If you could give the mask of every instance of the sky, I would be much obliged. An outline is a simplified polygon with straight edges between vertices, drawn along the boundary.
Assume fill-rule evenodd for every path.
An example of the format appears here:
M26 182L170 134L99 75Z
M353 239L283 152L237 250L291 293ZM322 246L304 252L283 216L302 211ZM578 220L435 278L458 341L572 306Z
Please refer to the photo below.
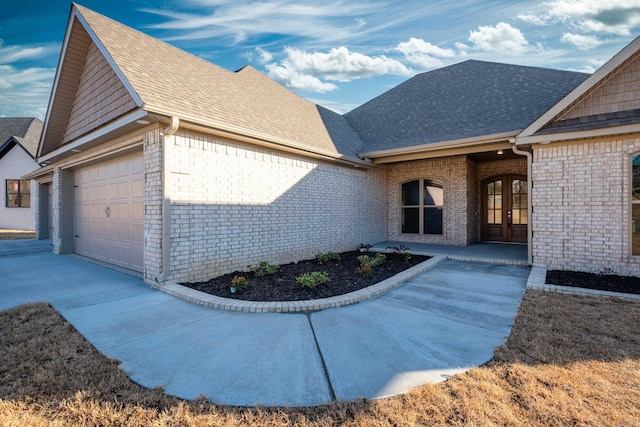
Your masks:
M551 0L547 1L465 0L328 0L314 1L292 0L78 0L79 4L232 71L251 65L301 96L337 112L345 113L417 74L472 59L592 73L640 34L640 0ZM68 0L3 0L0 4L0 117L34 116L44 120L71 6Z

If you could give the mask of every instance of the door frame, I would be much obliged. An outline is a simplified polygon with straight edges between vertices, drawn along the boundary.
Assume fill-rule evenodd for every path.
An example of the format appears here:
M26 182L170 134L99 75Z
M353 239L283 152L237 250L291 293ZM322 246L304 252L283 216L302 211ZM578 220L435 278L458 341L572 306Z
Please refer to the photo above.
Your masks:
M508 211L514 209L510 208L512 200L511 194L513 180L519 180L527 183L527 176L520 174L504 174L500 175L495 175L486 179L481 182L481 206L482 210L481 221L481 241L493 241L507 243L527 243L527 231L530 224L530 218L528 218L526 225L516 225L524 230L524 239L513 238L513 226L510 227L508 223ZM502 180L502 225L502 240L497 240L488 238L487 226L488 222L487 184L498 180ZM527 185L527 192L532 191Z

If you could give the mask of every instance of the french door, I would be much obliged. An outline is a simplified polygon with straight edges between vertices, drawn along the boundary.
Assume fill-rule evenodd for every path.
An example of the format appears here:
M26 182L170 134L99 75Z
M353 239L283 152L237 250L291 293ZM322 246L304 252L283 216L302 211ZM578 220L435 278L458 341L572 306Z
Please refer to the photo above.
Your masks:
M528 212L527 199L528 187L526 178L519 176L501 176L484 182L483 187L484 204L483 225L483 240L490 241L514 242L527 243Z

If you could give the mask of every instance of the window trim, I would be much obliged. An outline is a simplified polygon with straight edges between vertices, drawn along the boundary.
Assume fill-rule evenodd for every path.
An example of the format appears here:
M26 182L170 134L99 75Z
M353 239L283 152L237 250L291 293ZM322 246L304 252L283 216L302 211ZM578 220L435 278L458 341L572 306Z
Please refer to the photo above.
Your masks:
M11 209L17 209L21 208L28 209L31 207L31 201L30 197L31 193L31 189L30 180L10 179L5 179L5 207ZM9 184L13 182L17 182L18 188L18 192L9 192ZM10 195L17 195L17 205L10 205L9 200ZM24 195L29 195L29 206L23 206L22 199ZM28 186L28 191L23 191L23 187L27 182Z
M427 178L417 178L401 182L400 185L400 234L409 235L444 236L444 208L446 204L445 199L444 183L442 180ZM441 224L441 233L425 233L424 228L424 213L426 208L435 208L433 207L442 209ZM403 214L405 208L418 208L418 233L407 232L403 231ZM402 191L404 185L416 181L418 182L419 194L419 198L418 205L405 205L403 202L403 195ZM433 186L441 188L443 192L442 201L442 205L430 204L426 205L424 198L424 190L427 183L431 183Z

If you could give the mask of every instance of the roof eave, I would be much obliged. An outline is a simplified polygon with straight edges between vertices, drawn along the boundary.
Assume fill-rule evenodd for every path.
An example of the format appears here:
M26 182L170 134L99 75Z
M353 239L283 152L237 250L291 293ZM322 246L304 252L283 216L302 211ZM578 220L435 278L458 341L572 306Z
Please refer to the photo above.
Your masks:
M481 144L490 144L507 140L516 136L521 130L512 131L499 133L445 141L414 146L368 152L362 153L361 157L365 159L371 159L385 157L418 153L432 151L436 151L444 149L457 148Z
M640 133L640 123L625 125L610 127L578 131L562 132L525 136L519 135L515 137L515 145L548 144L554 142L581 139L596 138L606 136Z
M246 142L282 150L295 152L302 155L331 160L341 163L346 163L358 167L372 167L373 165L369 161L341 154L319 149L312 149L307 146L294 141L254 131L248 129L209 119L205 120L201 118L195 117L153 106L145 105L144 108L149 114L162 116L168 119L173 116L179 117L181 121L181 127L185 127L204 132L224 136L233 139L240 139Z

